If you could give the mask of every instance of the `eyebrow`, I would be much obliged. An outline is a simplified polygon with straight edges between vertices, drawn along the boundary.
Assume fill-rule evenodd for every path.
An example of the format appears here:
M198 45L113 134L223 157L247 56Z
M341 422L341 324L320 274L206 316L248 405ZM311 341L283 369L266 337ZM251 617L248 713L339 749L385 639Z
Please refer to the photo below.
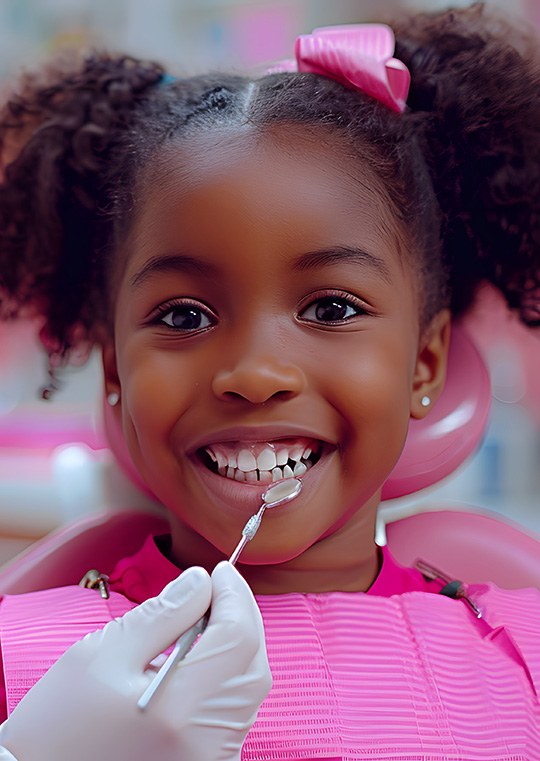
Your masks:
M135 289L139 287L147 280L153 276L158 274L169 273L178 273L197 274L207 276L215 276L219 269L212 264L191 256L178 253L173 253L165 256L155 256L148 260L141 269L137 271L131 279L130 286Z
M391 284L391 278L390 271L385 261L375 255L360 248L352 246L335 246L335 247L308 252L300 256L295 262L293 268L301 272L323 267L335 265L343 263L352 263L357 265L366 266L376 272L387 282Z
M360 248L351 246L336 246L329 249L321 249L304 253L294 261L293 269L300 272L345 263L367 266L375 271L387 282L391 282L390 272L385 262L379 257ZM173 253L165 256L155 256L148 260L141 269L136 272L132 278L130 284L133 289L137 289L147 280L156 274L169 273L178 273L197 274L205 276L217 276L218 268L213 264L188 255L177 253Z

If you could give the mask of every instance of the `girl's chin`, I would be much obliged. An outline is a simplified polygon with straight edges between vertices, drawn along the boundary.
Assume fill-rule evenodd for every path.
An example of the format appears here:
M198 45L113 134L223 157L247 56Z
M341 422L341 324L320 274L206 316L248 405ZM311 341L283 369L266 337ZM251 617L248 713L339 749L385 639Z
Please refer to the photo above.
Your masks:
M308 550L311 545L318 540L315 536L311 542L304 536L298 536L298 531L293 535L289 532L277 531L268 524L263 529L262 527L253 542L247 545L237 566L242 573L242 567L253 569L260 569L264 567L281 565L291 563Z

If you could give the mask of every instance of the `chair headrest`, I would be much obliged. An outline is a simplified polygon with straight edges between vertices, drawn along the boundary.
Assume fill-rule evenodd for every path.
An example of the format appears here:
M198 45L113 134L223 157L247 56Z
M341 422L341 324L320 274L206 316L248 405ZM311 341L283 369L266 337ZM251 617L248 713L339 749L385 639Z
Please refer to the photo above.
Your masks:
M389 499L404 496L435 484L456 470L479 445L486 427L491 405L491 391L488 370L479 352L464 330L457 326L453 328L449 351L447 376L444 390L428 416L422 420L411 420L404 450L383 488L382 499Z
M411 420L405 447L399 460L383 487L382 499L389 499L407 495L436 483L453 472L474 450L481 440L489 414L491 394L489 376L485 365L478 351L463 329L454 326L450 345L447 377L444 391L427 417L422 420ZM103 416L104 427L108 442L120 465L131 480L149 496L154 496L140 476L132 461L124 441L123 435L109 405L105 401Z

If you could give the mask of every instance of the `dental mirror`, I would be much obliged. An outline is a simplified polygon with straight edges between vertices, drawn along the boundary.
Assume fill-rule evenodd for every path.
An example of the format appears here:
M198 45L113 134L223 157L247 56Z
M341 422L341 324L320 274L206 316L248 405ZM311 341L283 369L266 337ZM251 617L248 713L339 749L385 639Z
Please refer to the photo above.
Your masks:
M291 500L298 495L302 487L302 482L296 478L289 478L279 481L269 486L266 491L262 494L262 499L267 508L272 508Z

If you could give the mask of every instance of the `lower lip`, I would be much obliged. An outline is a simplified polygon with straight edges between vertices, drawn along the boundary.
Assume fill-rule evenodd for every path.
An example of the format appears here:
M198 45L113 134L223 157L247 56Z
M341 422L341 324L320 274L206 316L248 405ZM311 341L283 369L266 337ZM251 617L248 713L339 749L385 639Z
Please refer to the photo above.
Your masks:
M271 486L271 482L255 484L250 484L227 478L215 473L209 469L197 458L193 457L191 461L196 478L199 484L208 494L208 498L212 499L216 507L232 514L247 517L257 511L263 502L262 494ZM334 453L330 452L322 455L321 459L299 478L302 482L302 490L298 496L290 501L279 506L279 512L297 509L316 492Z

